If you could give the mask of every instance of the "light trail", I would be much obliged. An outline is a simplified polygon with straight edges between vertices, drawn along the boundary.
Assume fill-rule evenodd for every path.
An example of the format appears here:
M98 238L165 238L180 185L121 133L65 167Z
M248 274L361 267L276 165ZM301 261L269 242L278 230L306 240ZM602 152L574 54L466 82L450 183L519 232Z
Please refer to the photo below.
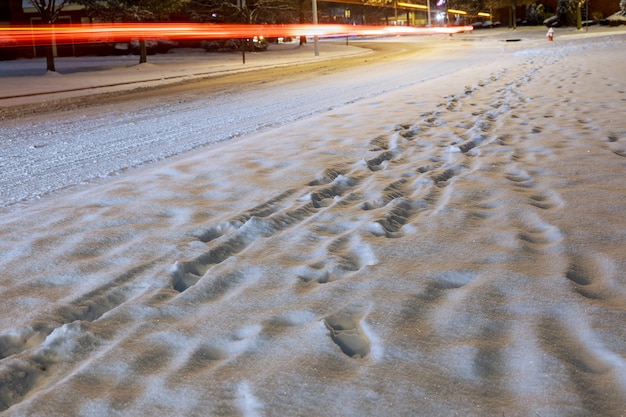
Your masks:
M108 42L124 42L134 39L147 39L164 38L174 40L192 40L242 38L251 38L255 36L263 36L267 38L282 37L316 36L321 37L348 36L379 36L402 35L449 34L474 30L472 26L422 28L403 26L365 26L322 24L254 25L232 24L168 23L119 23L109 24L18 26L0 27L0 46L23 46L61 44L82 44Z

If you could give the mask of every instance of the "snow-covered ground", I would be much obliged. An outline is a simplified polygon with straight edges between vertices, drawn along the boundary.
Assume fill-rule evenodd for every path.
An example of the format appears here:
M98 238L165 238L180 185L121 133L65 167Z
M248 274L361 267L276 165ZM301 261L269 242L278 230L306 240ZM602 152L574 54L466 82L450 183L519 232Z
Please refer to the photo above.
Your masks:
M555 42L547 42L543 29L487 32L451 37L386 39L404 49L414 42L425 46L391 60L277 84L203 97L190 92L174 102L156 98L1 121L0 302L0 408L6 416L219 416L374 416L378 415L601 416L626 414L626 186L626 88L622 67L626 41L624 29L591 29L587 32L557 30ZM3 76L1 89L25 78ZM67 82L73 75L39 76ZM26 82L21 92L39 88ZM118 78L128 68L112 69Z

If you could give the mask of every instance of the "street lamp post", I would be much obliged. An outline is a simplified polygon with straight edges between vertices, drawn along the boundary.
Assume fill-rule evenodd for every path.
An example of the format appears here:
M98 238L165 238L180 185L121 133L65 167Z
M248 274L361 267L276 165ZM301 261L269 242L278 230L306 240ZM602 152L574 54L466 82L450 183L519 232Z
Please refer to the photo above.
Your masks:
M394 25L397 26L398 24L398 19L397 4L397 0L394 0L393 6L394 8Z
M312 8L313 20L313 24L316 25L318 24L317 7L317 0L312 0ZM314 36L314 54L315 56L319 56L318 36L316 33Z

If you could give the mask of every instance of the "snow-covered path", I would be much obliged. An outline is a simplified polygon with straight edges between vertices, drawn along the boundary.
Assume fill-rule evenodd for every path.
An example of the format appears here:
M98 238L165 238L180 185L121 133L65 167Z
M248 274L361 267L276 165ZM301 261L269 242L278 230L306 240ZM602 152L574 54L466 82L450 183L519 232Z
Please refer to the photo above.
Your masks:
M338 87L369 67L319 77L341 92L336 106L325 92L317 104L292 121L276 116L276 125L262 129L250 118L251 133L205 146L0 210L0 408L5 416L381 416L505 415L510 416L602 416L626 414L626 283L625 230L626 126L623 119L626 88L618 62L626 43L624 33L595 38L576 37L567 41L558 31L556 44L448 41L423 64L441 70L417 83L411 79L421 62L406 58L380 67L375 89L351 93ZM152 119L156 128L167 133L160 120ZM165 118L157 105L146 108ZM478 61L458 63L456 56ZM269 89L281 99L288 93ZM202 114L192 103L190 114Z

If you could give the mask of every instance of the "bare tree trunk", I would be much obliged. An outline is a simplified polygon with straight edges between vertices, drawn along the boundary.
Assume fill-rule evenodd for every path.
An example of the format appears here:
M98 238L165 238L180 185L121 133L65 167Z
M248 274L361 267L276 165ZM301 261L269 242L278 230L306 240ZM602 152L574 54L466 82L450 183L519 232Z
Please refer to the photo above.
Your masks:
M512 26L515 31L517 28L517 2L514 0L512 0L511 6L512 10Z
M558 0L557 5L557 16L558 22L562 25L564 25L568 23L567 9L568 5L568 0Z
M145 39L140 39L139 44L140 42L140 59L139 63L147 63L147 48Z
M56 72L55 66L54 55L53 45L48 45L45 47L46 53L46 60L47 70L49 71Z

